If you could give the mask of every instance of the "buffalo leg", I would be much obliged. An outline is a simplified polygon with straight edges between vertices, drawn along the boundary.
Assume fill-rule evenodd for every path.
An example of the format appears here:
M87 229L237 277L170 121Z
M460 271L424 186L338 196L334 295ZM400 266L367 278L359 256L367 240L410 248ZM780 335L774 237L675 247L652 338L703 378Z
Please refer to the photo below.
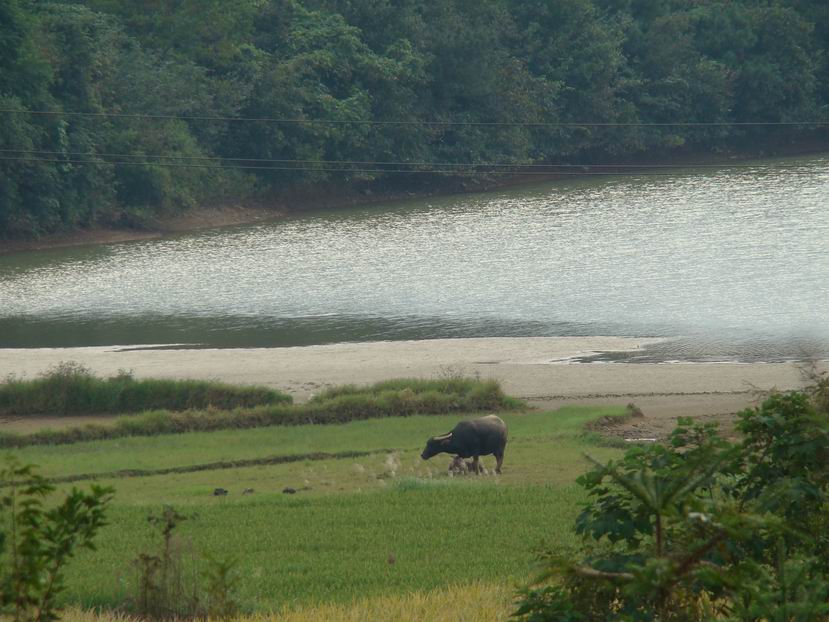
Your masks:
M497 474L501 474L501 468L503 461L504 455L502 451L501 453L499 453L495 454L496 460L496 468L495 470Z
M473 458L472 467L476 475L480 473L479 457L480 456L476 455Z

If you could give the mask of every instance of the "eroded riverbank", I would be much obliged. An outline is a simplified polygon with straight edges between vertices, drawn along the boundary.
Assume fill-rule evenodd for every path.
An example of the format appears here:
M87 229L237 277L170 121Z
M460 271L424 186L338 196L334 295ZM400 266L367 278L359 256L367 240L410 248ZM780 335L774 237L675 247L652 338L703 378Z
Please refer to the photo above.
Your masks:
M54 234L35 239L7 240L0 240L0 255L22 252L81 246L113 244L125 242L160 239L166 236L208 229L245 225L267 222L284 218L286 213L284 209L246 206L226 206L224 207L202 208L172 217L160 219L147 229L115 227L97 227Z

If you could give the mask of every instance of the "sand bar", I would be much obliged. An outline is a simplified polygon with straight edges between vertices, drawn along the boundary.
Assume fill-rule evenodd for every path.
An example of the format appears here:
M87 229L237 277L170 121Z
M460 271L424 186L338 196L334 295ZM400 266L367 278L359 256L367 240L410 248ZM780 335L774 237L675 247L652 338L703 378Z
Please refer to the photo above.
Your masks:
M804 382L794 363L571 363L570 358L601 351L623 351L639 349L656 340L612 337L554 337L546 338L490 338L354 343L302 347L247 349L137 349L133 346L68 348L0 349L0 379L10 374L32 378L60 361L78 361L100 375L112 375L120 369L131 370L137 377L206 378L236 383L261 384L284 390L301 402L325 386L349 383L365 384L396 377L434 377L453 372L498 379L509 394L552 406L570 403L643 403L660 412L696 414L736 411L755 400L757 390L797 388Z

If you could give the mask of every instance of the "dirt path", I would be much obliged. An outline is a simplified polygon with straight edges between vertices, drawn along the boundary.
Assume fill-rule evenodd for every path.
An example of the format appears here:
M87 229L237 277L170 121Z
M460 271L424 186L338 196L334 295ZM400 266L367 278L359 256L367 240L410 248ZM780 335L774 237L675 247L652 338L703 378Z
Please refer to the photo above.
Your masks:
M54 416L37 415L33 416L0 416L0 432L8 432L20 434L29 434L46 428L53 429L63 429L83 426L87 424L105 424L113 421L118 417L112 416Z
M700 422L716 422L725 435L732 432L736 413L759 404L765 392L753 390L717 393L677 393L660 395L644 394L630 394L625 396L545 399L532 399L528 400L534 407L546 410L552 410L570 404L595 405L607 405L634 404L645 416L628 420L623 423L602 426L601 432L628 440L654 439L659 440L666 438L676 426L679 417L691 417Z
M703 423L713 422L718 424L722 433L728 436L733 433L736 413L759 403L762 394L753 391L746 393L722 394L703 394L697 395L679 394L659 396L629 396L631 401L624 403L618 398L588 398L576 401L564 399L558 400L530 400L531 404L537 408L553 410L564 405L576 403L587 405L615 405L631 403L640 409L644 416L630 419L620 423L608 423L597 426L596 430L604 434L632 441L664 440L676 426L679 417L692 417L697 421Z

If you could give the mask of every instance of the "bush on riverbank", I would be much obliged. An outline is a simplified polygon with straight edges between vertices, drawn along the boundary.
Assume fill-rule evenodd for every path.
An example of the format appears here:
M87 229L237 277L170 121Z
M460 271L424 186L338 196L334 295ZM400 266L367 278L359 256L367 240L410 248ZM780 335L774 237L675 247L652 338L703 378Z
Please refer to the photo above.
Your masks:
M0 415L90 415L138 412L161 409L173 411L214 408L225 410L292 402L291 396L266 387L248 386L236 386L217 382L200 380L135 379L131 373L123 371L111 378L98 378L86 367L74 362L63 362L51 368L39 378L31 380L21 380L10 378L0 386Z
M401 378L382 381L367 387L351 384L332 387L325 390L311 398L310 403L326 401L344 396L361 395L379 396L385 394L407 391L417 394L432 392L446 394L465 395L479 390L488 391L493 381L482 382L478 379L460 376L454 376L445 378L431 379Z
M238 428L249 428L280 425L331 424L385 417L403 417L421 414L473 413L524 409L524 402L505 395L496 381L483 381L468 379L437 380L433 381L411 379L379 383L362 389L353 386L334 388L306 403L298 405L283 402L249 408L188 410L180 412L157 409L119 418L111 425L94 424L58 430L44 430L28 435L0 434L0 448L21 447L30 445L61 444L134 436L148 436Z
M699 424L682 416L668 443L629 448L622 458L604 463L591 459L594 468L576 480L590 497L574 525L582 544L580 552L551 548L541 551L542 571L538 586L527 590L515 616L521 622L544 620L603 621L801 620L806 621L829 620L829 541L826 537L829 499L829 378L814 373L815 384L801 391L771 393L761 405L738 413L738 442L720 437L715 424Z

